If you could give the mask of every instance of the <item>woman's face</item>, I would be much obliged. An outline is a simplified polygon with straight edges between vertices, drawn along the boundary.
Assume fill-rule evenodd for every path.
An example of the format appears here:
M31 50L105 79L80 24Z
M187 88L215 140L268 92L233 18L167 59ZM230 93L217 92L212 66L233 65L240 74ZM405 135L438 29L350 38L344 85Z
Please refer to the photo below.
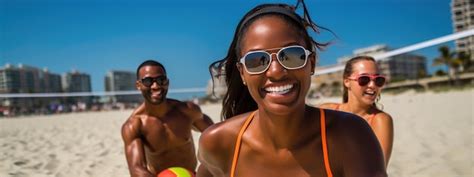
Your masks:
M361 75L372 75L379 74L376 64L372 61L366 60L362 60L357 62L352 65L353 69L353 73L348 78L344 79L344 83L348 90L349 101L355 100L366 105L370 105L374 103L377 97L381 90L381 87L378 87L372 79L367 85L360 86L356 78Z
M269 68L264 72L260 74L250 74L244 69L244 65L238 63L238 68L243 81L247 86L251 95L259 107L276 114L286 115L291 113L301 106L305 106L305 97L310 85L311 74L314 70L315 61L314 54L309 55L306 65L299 69L286 69L277 61L276 54L281 48L293 45L299 45L307 48L303 37L286 21L280 17L276 16L265 16L253 22L245 33L241 42L241 50L240 57L251 51L263 50L271 54L272 59Z

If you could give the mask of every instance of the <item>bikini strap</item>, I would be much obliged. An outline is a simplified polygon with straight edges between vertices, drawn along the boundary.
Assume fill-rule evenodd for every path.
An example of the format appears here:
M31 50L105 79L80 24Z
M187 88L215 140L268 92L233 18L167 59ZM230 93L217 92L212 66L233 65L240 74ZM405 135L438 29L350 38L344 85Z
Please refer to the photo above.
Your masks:
M241 141L243 134L248 127L251 121L253 120L254 116L254 114L258 111L254 111L249 115L241 128L238 135L235 146L233 157L232 164L231 168L230 177L234 177L236 167L240 150L241 145Z
M328 151L327 146L326 127L325 114L324 109L321 109L320 107L320 116L321 132L322 144L323 156L325 168L327 175L327 177L333 177L333 176L329 162Z
M243 134L248 127L250 123L253 119L256 112L255 110L254 112L249 115L240 130L237 138L233 156L233 159L231 168L230 177L234 177L239 154L241 145L241 141ZM324 110L320 108L321 133L322 141L322 145L324 161L326 172L328 177L333 177L329 161L327 146L326 129L325 115Z

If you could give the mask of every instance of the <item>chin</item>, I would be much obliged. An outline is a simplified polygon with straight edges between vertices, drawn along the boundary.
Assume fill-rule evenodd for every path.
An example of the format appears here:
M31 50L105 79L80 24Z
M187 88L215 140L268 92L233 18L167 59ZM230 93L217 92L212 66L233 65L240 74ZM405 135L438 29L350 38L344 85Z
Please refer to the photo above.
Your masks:
M297 109L301 106L304 107L305 105L304 103L300 104L293 102L294 103L282 104L270 102L265 102L267 103L263 103L262 108L266 111L271 112L271 113L276 115L285 116L293 114L297 111L301 110L299 109Z
M161 101L153 101L149 103L151 103L151 104L155 105L159 105L163 102Z
M369 99L366 99L362 100L363 103L367 105L371 105L375 103L375 100Z
M157 105L161 104L164 100L165 99L157 99L150 98L146 99L148 103L152 104L153 105Z

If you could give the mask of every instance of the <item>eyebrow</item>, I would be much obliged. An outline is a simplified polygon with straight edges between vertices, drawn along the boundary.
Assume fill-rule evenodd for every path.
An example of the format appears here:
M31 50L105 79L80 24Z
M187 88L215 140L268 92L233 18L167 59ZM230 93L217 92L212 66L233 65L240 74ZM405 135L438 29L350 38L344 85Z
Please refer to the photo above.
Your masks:
M365 73L361 73L357 75L380 75L382 74L378 72L374 74Z
M295 45L303 46L304 48L304 46L300 44L296 41L292 41L292 42L285 43L282 47L270 48L264 49L260 48L252 49L245 53L256 51L270 51L279 49L290 46Z

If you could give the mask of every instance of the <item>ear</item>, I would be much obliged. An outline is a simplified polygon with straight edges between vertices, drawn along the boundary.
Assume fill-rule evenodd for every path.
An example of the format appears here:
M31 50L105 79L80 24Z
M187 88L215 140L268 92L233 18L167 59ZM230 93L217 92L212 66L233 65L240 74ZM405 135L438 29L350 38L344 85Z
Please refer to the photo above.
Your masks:
M244 85L246 85L246 83L244 75L245 69L243 68L244 66L240 63L236 63L236 66L239 72L241 78Z
M140 83L138 80L135 82L135 85L137 90L141 90Z
M343 83L345 87L350 88L349 85L350 87L350 80L346 78L344 80L343 78Z

